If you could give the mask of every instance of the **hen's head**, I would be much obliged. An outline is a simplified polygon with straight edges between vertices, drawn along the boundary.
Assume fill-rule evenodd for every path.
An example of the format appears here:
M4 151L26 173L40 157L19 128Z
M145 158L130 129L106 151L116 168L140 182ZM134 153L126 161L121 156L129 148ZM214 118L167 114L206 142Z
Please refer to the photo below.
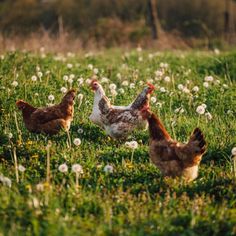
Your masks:
M93 79L90 84L91 87L93 91L97 91L98 88L99 90L100 85L98 81L95 79Z
M16 107L17 106L19 110L23 110L28 106L28 102L27 104L26 102L22 100L18 100L16 103Z
M152 113L150 109L149 105L145 105L140 111L141 117L142 115L143 120L145 120L151 117Z
M153 84L149 83L147 83L148 86L147 90L148 88L147 93L150 94L155 90L155 86Z
M62 101L65 102L67 102L72 103L74 100L76 95L76 91L73 89L72 89L68 91L65 96L64 96Z

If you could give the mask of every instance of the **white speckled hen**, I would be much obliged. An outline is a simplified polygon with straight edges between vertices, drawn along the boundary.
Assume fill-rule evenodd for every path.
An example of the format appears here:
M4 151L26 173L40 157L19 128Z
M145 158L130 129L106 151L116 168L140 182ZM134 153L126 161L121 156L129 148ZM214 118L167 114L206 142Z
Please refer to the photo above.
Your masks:
M104 91L101 85L96 79L91 82L91 86L95 93L94 100L93 110L90 116L90 120L94 123L100 126L110 137L118 139L123 139L127 138L130 133L136 128L141 129L145 129L147 126L147 121L142 118L140 114L140 111L144 106L149 105L150 94L154 91L154 86L150 84L145 88L143 90L130 105L126 106L117 106L111 105L110 101L106 96Z

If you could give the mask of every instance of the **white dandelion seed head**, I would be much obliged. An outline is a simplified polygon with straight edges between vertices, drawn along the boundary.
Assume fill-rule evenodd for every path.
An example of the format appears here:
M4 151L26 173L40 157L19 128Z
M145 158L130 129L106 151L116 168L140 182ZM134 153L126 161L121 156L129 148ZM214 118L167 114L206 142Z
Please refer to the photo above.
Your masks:
M79 85L83 84L84 80L81 76L78 80L77 78L77 82L79 83Z
M203 115L205 112L205 107L201 105L197 107L196 112L201 115Z
M165 82L169 83L171 80L169 76L166 76L164 79Z
M234 156L236 156L236 147L233 147L231 151L231 154Z
M98 68L94 68L93 71L94 74L98 74L99 71Z
M197 93L199 91L199 87L198 86L194 86L192 90L192 91Z
M107 173L113 173L113 166L109 165L106 165L104 168L104 172Z
M108 83L109 81L109 79L105 77L102 77L101 82L102 83Z
M83 97L83 93L82 95L81 93L76 96L79 98L77 99L82 100L84 96Z
M75 138L73 142L75 146L79 146L81 143L81 139L79 138Z
M109 89L112 90L116 90L117 86L113 83L109 85Z
M79 174L83 174L83 169L81 165L79 164L73 164L72 167L72 172Z
M68 69L70 69L74 66L70 63L68 63L67 66Z
M129 88L130 86L130 90L131 89L135 88L135 84L134 83L130 83Z
M38 191L42 191L40 192L44 191L44 184L40 183L39 182L36 186L36 190Z
M123 88L119 88L121 89L118 89L118 91L120 94L124 94L124 92L125 92Z
M8 137L10 140L13 136L13 135L10 131L10 133L8 133Z
M68 81L69 84L72 84L73 83L73 79L71 78L69 78Z
M49 102L50 101L54 101L55 98L54 95L50 94L48 97Z
M157 99L156 97L151 97L150 99L152 103L156 103Z
M74 74L70 74L69 76L70 77L68 78L73 80L75 77L75 75Z
M20 172L24 172L26 169L23 165L19 165L18 168L18 169Z
M212 120L213 117L212 116L210 112L206 112L205 115L208 120Z
M34 74L31 78L32 81L35 82L37 81L37 76L35 75Z
M204 107L205 110L207 107L208 106L204 103L203 103L200 105Z
M139 85L143 85L145 83L143 81L139 81Z
M80 134L82 134L84 132L82 128L80 128L76 131Z
M164 87L160 87L160 92L165 93L166 91L166 90Z
M65 87L61 87L60 91L64 94L67 92L67 88Z
M66 163L62 164L58 167L58 169L59 171L63 173L66 173L68 171L68 167Z
M93 66L94 65L90 64L88 65L88 69L93 70Z
M137 149L138 147L138 143L135 141L129 141L131 142L126 142L125 144L128 148L133 149Z
M203 85L206 89L207 88L209 87L209 83L208 82L204 82Z
M10 178L3 176L2 179L2 183L6 186L11 187L12 186L12 182Z
M68 81L69 77L68 75L64 75L63 78L64 81Z
M119 73L117 73L116 76L118 79L121 79L121 74Z
M18 82L17 81L13 81L12 84L13 87L17 87L18 86Z
M183 84L178 84L177 88L178 88L181 92L184 88Z
M157 70L156 72L155 70L155 75L158 77L162 77L163 76L163 72L159 70Z
M39 72L38 70L37 75L39 78L42 78L43 74L40 70Z
M127 87L129 84L130 83L126 80L124 80L121 85Z
M213 76L207 76L203 79L207 82L213 82L214 79Z

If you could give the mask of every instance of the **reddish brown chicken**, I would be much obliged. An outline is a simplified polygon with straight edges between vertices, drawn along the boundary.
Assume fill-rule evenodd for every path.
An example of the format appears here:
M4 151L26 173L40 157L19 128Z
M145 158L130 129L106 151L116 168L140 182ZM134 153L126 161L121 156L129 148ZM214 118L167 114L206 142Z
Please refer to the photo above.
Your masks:
M199 128L195 128L187 143L183 144L173 140L168 133L159 118L155 114L150 111L148 107L142 108L142 117L148 121L149 125L150 140L149 149L149 153L150 157L153 162L160 170L164 176L169 176L176 177L174 176L184 177L188 181L194 180L198 175L198 168L203 155L206 150L206 143L203 134Z
M70 90L62 99L61 103L50 107L42 108L36 108L32 106L26 102L22 100L16 102L17 107L22 111L23 116L23 120L27 129L32 132L37 133L42 133L52 135L59 133L60 130L63 129L67 131L69 130L71 122L73 119L74 107L75 90Z

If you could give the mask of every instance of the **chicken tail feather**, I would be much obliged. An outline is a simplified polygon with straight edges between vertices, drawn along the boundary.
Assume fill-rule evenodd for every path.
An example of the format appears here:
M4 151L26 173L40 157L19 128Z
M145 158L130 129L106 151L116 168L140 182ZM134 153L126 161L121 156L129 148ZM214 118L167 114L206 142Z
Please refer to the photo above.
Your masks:
M200 152L198 153L203 154L206 150L206 142L204 136L202 132L199 128L195 128L190 138L189 143L192 143L196 145L197 147L197 152Z

